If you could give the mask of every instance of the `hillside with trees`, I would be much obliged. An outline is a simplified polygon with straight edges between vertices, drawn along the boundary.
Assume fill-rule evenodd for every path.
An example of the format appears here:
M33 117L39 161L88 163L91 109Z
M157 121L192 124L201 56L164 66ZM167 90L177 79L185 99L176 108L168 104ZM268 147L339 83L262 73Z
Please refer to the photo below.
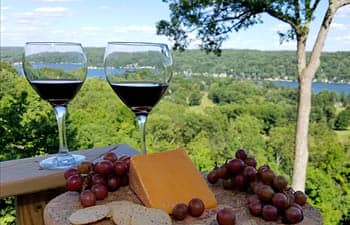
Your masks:
M218 163L223 163L227 158L231 158L236 148L243 148L256 157L259 165L268 164L277 172L286 176L291 182L297 103L298 96L297 89L275 86L268 82L244 81L232 78L215 78L204 76L192 76L176 75L171 82L168 92L150 114L147 126L147 142L150 153L184 146L192 160L201 171L209 171ZM310 145L310 159L308 167L306 190L310 203L321 211L325 225L344 225L350 223L350 138L339 139L336 132L341 131L349 132L350 95L340 95L334 92L324 91L312 96L313 102L309 135ZM1 63L0 78L0 144L2 148L0 156L1 161L57 152L58 141L56 121L51 106L36 94L25 79L17 74L15 69L6 63ZM74 100L68 105L69 117L67 122L69 146L71 150L91 148L119 143L126 143L139 150L139 134L133 113L119 100L105 80L92 78L86 81ZM12 198L0 199L0 224L15 224L15 215ZM335 105L342 105L337 109Z
M173 55L174 60L174 72L189 75L205 75L226 76L241 79L249 79L256 80L269 79L292 80L296 80L297 75L295 54L297 52L289 51L269 51L247 50L231 50L227 49L222 51L222 56L209 55L200 50L187 50L184 52L175 51ZM315 80L323 82L345 82L350 83L350 52L324 52L321 57L321 64L320 68L316 74ZM0 47L1 60L5 61L11 64L21 62L23 48L17 47ZM103 60L104 48L88 47L85 50L88 60L88 66L93 67L103 67Z

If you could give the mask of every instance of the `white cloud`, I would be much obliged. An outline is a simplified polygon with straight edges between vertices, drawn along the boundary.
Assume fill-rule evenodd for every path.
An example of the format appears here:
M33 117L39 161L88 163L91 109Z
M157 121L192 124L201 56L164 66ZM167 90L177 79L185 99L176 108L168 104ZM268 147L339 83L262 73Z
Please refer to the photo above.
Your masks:
M338 23L333 22L331 25L332 30L333 29L340 30L346 30L350 29L350 25L349 25Z
M39 15L42 16L58 17L66 15L68 13L69 9L64 7L42 7L34 9L34 13Z
M84 26L79 28L81 29L79 30L86 31L97 31L102 30L98 27L92 26Z
M102 5L98 7L101 9L109 9L111 7L106 5Z
M335 40L340 41L350 41L350 35L345 35L347 36L339 36L335 38Z
M131 25L129 26L117 26L113 27L112 31L116 33L136 32L152 33L156 33L156 29L155 26L137 25Z
M350 6L345 6L341 8L337 11L336 16L342 17L342 18L346 17L350 17Z

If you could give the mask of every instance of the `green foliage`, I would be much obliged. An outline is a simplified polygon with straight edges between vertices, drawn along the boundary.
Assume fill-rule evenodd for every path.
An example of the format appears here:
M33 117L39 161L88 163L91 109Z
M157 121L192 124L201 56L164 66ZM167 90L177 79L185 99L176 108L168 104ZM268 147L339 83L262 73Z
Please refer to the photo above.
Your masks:
M334 124L335 128L339 130L343 130L348 129L346 128L350 126L350 106L348 106L345 110L341 111L337 116Z
M308 176L306 183L306 193L308 197L310 203L320 209L323 219L324 224L337 225L341 220L343 215L348 215L349 211L349 204L350 200L349 196L349 192L344 192L343 187L337 184L335 180L331 178L329 174L323 170L312 167L309 167L307 172Z
M16 211L14 207L15 199L12 197L7 197L9 198L0 199L0 224L3 225L15 225L16 223Z
M168 92L151 113L147 122L147 141L149 152L157 152L180 147L184 147L195 164L202 171L209 171L217 164L233 157L236 148L243 148L256 157L259 165L268 164L279 173L291 177L294 157L293 153L294 147L297 93L295 89L279 87L263 82L242 81L230 78L212 78L204 76L181 76L177 75L171 82ZM344 225L349 221L350 197L350 142L339 142L336 134L332 129L331 121L336 121L334 104L344 98L330 92L324 92L313 96L314 105L309 137L310 156L306 189L310 202L322 212L325 224L336 225L342 220ZM0 155L1 161L57 152L57 126L51 106L37 95L23 77L19 77L8 64L1 64L0 79L0 144L3 150ZM105 80L92 78L87 79L80 91L68 106L68 116L67 127L69 149L84 149L121 143L127 143L139 150L139 134L133 114L118 98ZM4 199L0 201L0 224L14 224L15 215L12 200ZM193 107L193 99L201 99Z

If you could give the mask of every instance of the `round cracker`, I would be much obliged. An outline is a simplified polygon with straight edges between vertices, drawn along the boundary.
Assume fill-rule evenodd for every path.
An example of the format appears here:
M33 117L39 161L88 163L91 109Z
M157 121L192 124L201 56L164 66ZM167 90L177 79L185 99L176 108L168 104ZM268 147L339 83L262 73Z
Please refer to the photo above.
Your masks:
M77 225L82 225L96 222L103 219L104 218L109 215L110 211L109 207L105 205L97 205L89 207L81 209L80 209L73 213L68 219L72 224Z

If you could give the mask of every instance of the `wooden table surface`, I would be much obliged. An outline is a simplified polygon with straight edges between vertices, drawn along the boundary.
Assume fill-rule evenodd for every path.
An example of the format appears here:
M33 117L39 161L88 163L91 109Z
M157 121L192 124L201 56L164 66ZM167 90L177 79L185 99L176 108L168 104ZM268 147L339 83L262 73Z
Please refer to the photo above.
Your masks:
M65 181L63 176L64 170L44 170L39 167L39 162L44 158L49 156L39 156L41 157L36 157L14 160L0 162L0 199L9 196L15 196L30 193L38 192L65 186ZM86 150L74 151L74 154L81 154L86 156L86 160L90 160L92 161L99 157L104 153L112 150L122 154L130 154L130 151L135 152L135 150L127 145L115 145L106 147L92 149Z
M38 157L35 157L23 159L6 161L0 162L0 198L11 196L15 196L16 200L16 225L44 225L43 215L43 211L47 203L53 198L65 191L65 180L63 174L65 170L44 170L39 167L39 163L43 158L50 157L48 156L42 156ZM93 161L101 157L105 152L110 151L116 152L119 155L131 155L140 154L136 150L125 144L117 145L86 150L74 151L74 154L81 154L86 156L86 160Z

